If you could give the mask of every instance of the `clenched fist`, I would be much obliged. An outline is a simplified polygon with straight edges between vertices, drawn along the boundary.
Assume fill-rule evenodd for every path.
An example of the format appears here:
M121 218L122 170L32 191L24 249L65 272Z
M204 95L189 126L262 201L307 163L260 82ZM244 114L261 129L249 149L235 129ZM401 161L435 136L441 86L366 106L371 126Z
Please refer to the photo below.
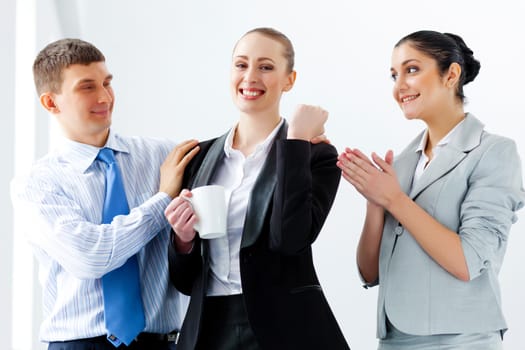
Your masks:
M328 112L320 107L316 106L300 104L297 107L289 123L288 135L288 139L296 139L310 141L324 134L324 125L328 118Z

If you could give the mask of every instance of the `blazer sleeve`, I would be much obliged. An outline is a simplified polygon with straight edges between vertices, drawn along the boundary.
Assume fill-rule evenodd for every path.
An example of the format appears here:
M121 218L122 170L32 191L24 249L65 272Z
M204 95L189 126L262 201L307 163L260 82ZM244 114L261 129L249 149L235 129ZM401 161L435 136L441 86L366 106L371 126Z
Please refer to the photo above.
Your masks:
M298 140L277 140L277 163L276 170L277 180L274 197L270 227L270 249L286 254L297 254L310 247L317 237L327 217L335 198L341 175L340 170L336 165L337 157L337 150L331 145L323 143L314 145L309 142Z
M469 177L469 188L461 207L461 224L459 232L466 261L469 269L470 279L474 279L484 272L489 267L498 270L502 262L511 225L518 219L515 212L524 205L525 196L523 191L521 165L515 144L511 139L499 138L488 147L483 153Z
M170 236L170 240L168 250L168 263L170 280L177 290L186 295L191 295L192 289L195 281L200 274L203 264L202 244L198 234L195 238L191 252L187 254L178 253L175 248L174 239L175 232L171 229ZM184 173L182 188L192 188L194 179L210 147L215 139L199 143L200 150L194 158L189 163Z
M191 295L192 288L195 280L199 274L202 267L201 248L200 238L196 237L191 252L187 254L181 254L176 251L173 236L175 234L172 229L170 236L170 243L168 249L169 272L170 280L177 290L186 295Z

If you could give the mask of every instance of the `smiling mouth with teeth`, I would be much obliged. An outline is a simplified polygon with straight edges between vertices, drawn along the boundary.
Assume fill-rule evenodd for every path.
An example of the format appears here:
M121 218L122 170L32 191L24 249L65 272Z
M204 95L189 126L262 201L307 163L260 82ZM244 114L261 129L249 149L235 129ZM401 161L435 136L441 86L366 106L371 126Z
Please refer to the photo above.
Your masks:
M400 100L404 103L409 102L417 98L418 96L419 98L419 94L415 95L413 95L405 97L404 97Z
M241 94L245 96L252 97L256 97L261 95L264 94L264 91L258 90L250 90L240 89Z

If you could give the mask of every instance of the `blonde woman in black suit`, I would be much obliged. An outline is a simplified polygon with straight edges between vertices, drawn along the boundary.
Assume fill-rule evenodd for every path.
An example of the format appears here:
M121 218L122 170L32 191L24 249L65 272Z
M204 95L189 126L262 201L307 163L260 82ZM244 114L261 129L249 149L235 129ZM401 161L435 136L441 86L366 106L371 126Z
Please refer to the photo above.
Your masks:
M327 349L336 350L349 348L323 294L313 265L311 245L316 239L331 208L340 180L340 170L336 167L337 153L334 147L325 142L313 144L311 140L323 134L327 113L318 107L300 105L289 124L281 117L279 110L281 95L293 87L295 79L293 46L286 36L272 28L257 28L246 33L235 46L231 65L231 93L240 113L240 120L229 132L218 138L200 143L200 151L185 173L185 187L189 189L208 184L224 185L229 194L228 233L225 238L201 240L192 227L197 219L188 203L179 196L166 208L166 216L173 228L172 243L169 252L171 280L180 291L192 296L183 326L178 350L199 349ZM180 196L192 196L187 191Z

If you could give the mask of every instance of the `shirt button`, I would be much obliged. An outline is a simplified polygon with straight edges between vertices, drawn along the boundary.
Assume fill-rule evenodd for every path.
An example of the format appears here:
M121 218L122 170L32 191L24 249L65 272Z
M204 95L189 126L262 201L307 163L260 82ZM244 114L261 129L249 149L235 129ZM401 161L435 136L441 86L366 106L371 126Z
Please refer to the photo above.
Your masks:
M404 230L402 226L397 226L395 229L395 234L398 236L402 235L402 234Z

